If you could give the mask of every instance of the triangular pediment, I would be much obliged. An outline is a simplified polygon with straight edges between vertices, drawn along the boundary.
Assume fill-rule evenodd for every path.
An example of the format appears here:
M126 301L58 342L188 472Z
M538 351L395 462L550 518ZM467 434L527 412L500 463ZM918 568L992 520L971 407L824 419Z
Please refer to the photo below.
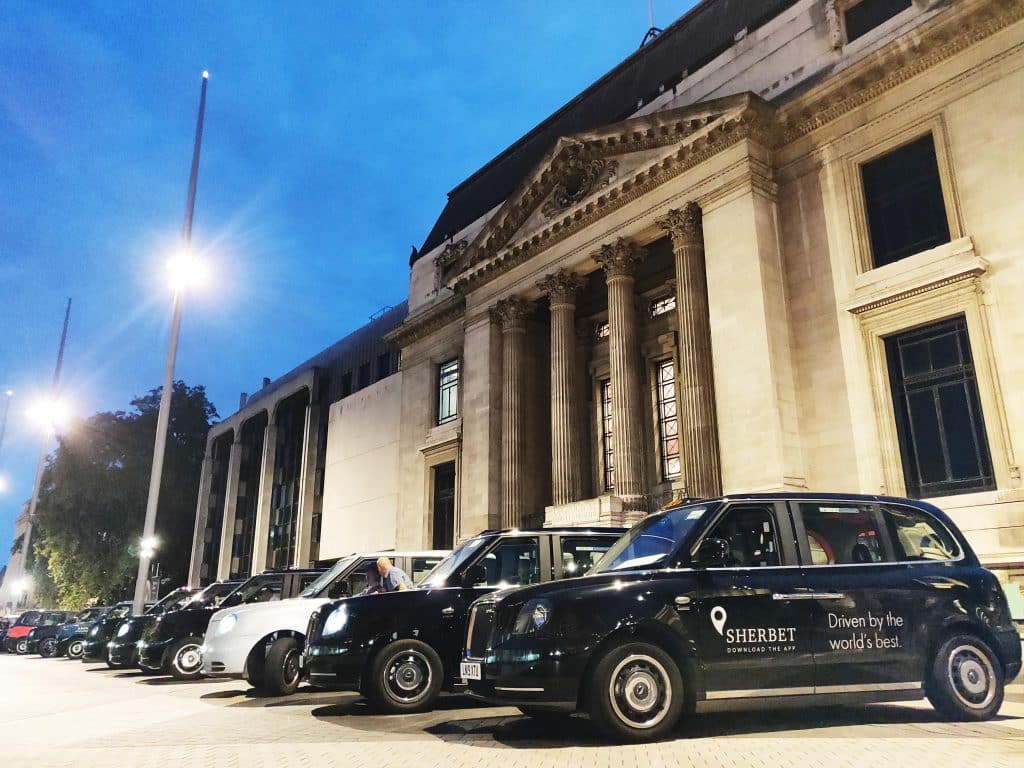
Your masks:
M486 268L488 262L510 251L521 251L532 244L534 249L565 228L686 157L691 147L705 150L718 142L721 135L745 121L772 122L773 108L752 94L740 94L632 119L560 139L472 240L449 245L439 258L440 282L456 288L468 274Z

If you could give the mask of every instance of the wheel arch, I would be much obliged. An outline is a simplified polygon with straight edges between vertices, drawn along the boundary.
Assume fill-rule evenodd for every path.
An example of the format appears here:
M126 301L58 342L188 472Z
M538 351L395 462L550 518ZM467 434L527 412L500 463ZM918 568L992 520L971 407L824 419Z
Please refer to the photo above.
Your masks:
M987 626L980 622L974 621L964 616L958 616L945 621L929 638L927 651L924 661L924 672L926 676L942 643L949 637L960 634L976 636L986 643L1000 665L1005 676L1006 672L1006 663L1000 653L1000 646L998 640L994 634Z

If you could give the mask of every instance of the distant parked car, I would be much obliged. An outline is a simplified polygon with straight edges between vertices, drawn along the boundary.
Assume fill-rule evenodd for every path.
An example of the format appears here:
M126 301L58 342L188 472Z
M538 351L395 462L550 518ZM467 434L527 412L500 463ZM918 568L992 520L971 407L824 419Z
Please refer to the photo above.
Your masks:
M49 658L56 655L56 637L61 627L68 622L75 620L76 615L70 612L48 612L44 618L44 623L32 629L26 637L27 653L32 654L38 654L44 657Z
M190 606L161 616L147 628L138 642L139 665L145 672L169 674L180 680L198 679L202 672L202 645L207 626L218 605L200 605L194 607ZM248 579L223 599L219 607L223 607L285 599L297 595L312 583L324 572L324 568L270 570Z
M16 617L10 616L0 616L0 651L4 651L4 643L8 628L16 621Z
M88 632L92 624L102 618L111 610L111 606L97 606L82 610L74 621L67 622L59 628L56 638L56 655L61 657L66 656L72 659L79 659L83 653L84 643Z
M191 587L181 587L168 594L143 615L129 617L122 620L112 638L108 643L107 666L113 669L122 669L136 666L138 658L136 643L144 631L159 615L182 608L192 600L201 590Z
M87 633L84 643L81 657L82 661L87 663L107 661L108 643L116 631L122 620L131 616L133 601L121 601L113 606L104 617L93 623Z
M5 638L5 649L9 652L21 655L28 653L28 635L35 627L47 624L54 624L63 623L67 613L60 611L51 611L31 610L23 613L9 629Z
M226 608L214 614L206 631L203 649L203 673L207 675L246 678L257 691L274 695L288 695L298 687L301 675L300 657L304 646L306 626L313 611L333 599L359 594L368 587L368 571L375 571L378 557L387 556L418 584L448 555L448 551L423 551L401 552L388 551L358 554L345 557L293 599Z

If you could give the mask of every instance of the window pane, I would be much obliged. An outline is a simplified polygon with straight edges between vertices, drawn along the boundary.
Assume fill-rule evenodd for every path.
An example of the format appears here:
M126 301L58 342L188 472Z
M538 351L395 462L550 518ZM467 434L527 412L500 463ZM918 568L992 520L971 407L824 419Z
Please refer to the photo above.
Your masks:
M899 559L904 560L944 560L956 558L960 553L960 547L945 527L940 522L924 512L910 507L896 506L883 506L881 510Z
M567 577L584 575L600 560L603 555L614 543L615 539L607 537L561 537L561 551L563 575Z
M487 574L487 584L504 586L534 584L540 582L539 546L537 538L519 538L504 541L480 560L477 564L483 566Z
M847 42L851 42L903 11L911 7L912 0L863 0L845 12L845 21Z
M871 563L887 561L876 524L876 519L869 505L820 503L801 503L799 507L805 529L807 545L811 553L812 564L818 565L831 564L838 565Z
M611 380L604 380L601 385L601 416L602 438L602 450L604 470L604 489L609 491L614 489L614 465L611 405Z
M658 425L660 440L660 448L663 480L669 480L678 477L680 473L677 409L675 396L676 391L674 362L670 359L657 364Z
M726 564L730 567L759 567L776 566L780 564L777 540L773 516L769 509L742 507L730 509L715 526L707 538L722 538L730 543L730 555Z
M442 364L438 370L438 410L437 423L441 424L456 418L458 413L459 360L455 359Z

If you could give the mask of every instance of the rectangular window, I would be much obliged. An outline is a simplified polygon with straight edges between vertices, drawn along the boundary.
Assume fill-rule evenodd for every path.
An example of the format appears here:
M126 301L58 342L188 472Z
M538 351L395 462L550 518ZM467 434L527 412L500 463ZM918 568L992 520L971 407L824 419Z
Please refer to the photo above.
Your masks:
M614 490L614 457L613 450L611 390L611 380L604 380L601 384L601 433L603 464L603 486L606 491Z
M439 368L438 381L438 390L439 394L437 424L444 424L457 418L458 412L459 366L459 359L454 359L442 364Z
M352 372L347 372L343 374L341 382L341 397L346 397L352 393Z
M359 366L358 373L358 388L361 389L370 385L370 362L365 362Z
M658 427L660 442L662 473L662 480L678 479L681 473L677 410L674 362L671 358L656 365Z
M921 510L906 506L886 505L881 508L882 514L895 548L897 559L903 561L934 560L949 560L957 558L960 554L960 547L945 526L937 520Z
M377 379L378 381L390 375L390 353L383 353L377 356Z
M540 551L538 538L512 538L503 540L476 564L483 566L487 576L485 584L495 586L507 586L532 584L540 582Z
M912 0L862 0L860 2L846 10L844 14L847 41L851 42L887 21L912 6Z
M799 507L812 565L844 565L873 563L887 561L877 524L877 519L870 505L838 502L816 503L799 503Z
M653 318L675 310L676 306L676 296L673 294L652 301L650 313Z
M865 203L874 268L885 265L951 241L933 137L929 134L864 164L861 168Z
M607 338L610 336L610 324L606 321L595 324L595 338L599 340Z
M896 422L907 492L910 497L925 497L993 490L995 483L965 318L959 317L889 337L885 342Z
M772 567L780 565L779 550L773 515L770 509L758 507L735 507L728 510L715 526L707 538L721 538L730 544L730 553L726 563L726 567Z
M563 577L584 576L614 543L614 539L580 536L569 537L563 536L560 541Z

